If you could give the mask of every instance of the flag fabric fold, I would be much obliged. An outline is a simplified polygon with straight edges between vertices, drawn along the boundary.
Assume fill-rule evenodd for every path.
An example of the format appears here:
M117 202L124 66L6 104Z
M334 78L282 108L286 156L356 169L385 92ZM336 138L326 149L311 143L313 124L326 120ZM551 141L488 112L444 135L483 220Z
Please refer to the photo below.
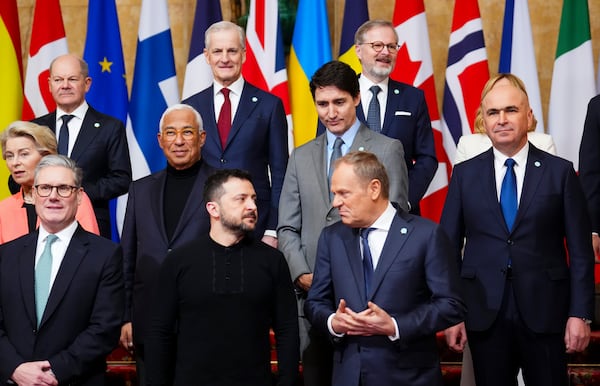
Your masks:
M205 48L204 34L208 27L213 24L222 20L222 14L220 0L198 0L196 3L195 15L191 39L188 62L186 67L182 95L182 100L198 93L211 85L213 81L213 76L212 71L205 59L203 52Z
M293 121L293 136L295 146L299 146L314 138L318 122L318 118L309 86L310 79L316 70L332 59L329 25L326 4L325 0L299 0L298 5L289 59L289 66L288 70L292 117Z
M530 105L538 122L537 124L536 131L544 133L544 123L537 69L530 19L527 1L511 0L506 0L500 56L499 67L499 73L511 73L519 77L525 84L527 91Z
M399 38L399 49L395 67L390 78L415 86L424 92L430 116L438 162L438 168L432 181L420 204L421 208L421 215L435 221L439 221L446 195L449 177L451 172L451 165L448 160L443 144L433 71L433 67L425 9L423 0L396 0L393 18L393 23Z
M348 64L359 74L361 71L361 66L354 48L354 37L357 30L362 24L369 20L369 15L367 3L367 0L346 0L344 8L344 12L339 52L339 60Z
M588 5L587 1L577 0L565 0L563 4L557 47L553 72L549 108L548 122L549 132L557 145L557 154L573 162L576 171L578 169L578 156L588 102L596 93L593 55L592 51Z
M24 86L23 119L30 120L54 110L56 106L48 87L49 67L52 60L61 55L69 53L59 0L36 1L32 25L31 39Z
M451 161L454 162L456 151L456 147L460 136L473 133L473 125L476 112L479 106L482 89L489 78L489 70L480 14L477 0L456 0L449 43L445 85L443 98L442 117L442 129L445 148Z
M120 31L115 0L90 0L88 4L88 24L83 58L89 65L89 75L92 79L92 85L86 96L88 103L96 109L101 112L119 119L126 125L128 106L128 96L124 61ZM110 201L112 240L119 241L120 228L122 230L123 217L117 214L118 198Z
M250 5L248 21L246 29L246 61L243 66L242 73L244 79L261 89L274 94L282 100L288 123L288 150L293 149L293 141L290 103L289 98L287 73L285 63L285 55L277 0L251 0Z
M0 82L3 86L3 91L0 95L0 131L5 129L12 122L21 118L23 99L23 78L21 46L19 20L16 0L3 0L0 4L0 57L3 59L0 62ZM9 173L4 163L0 168L0 181L7 181ZM10 195L8 188L6 184L0 184L0 199Z

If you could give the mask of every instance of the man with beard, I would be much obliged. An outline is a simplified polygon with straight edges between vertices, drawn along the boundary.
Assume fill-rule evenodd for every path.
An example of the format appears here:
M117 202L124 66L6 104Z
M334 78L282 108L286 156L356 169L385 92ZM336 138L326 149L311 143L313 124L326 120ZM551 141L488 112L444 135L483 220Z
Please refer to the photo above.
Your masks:
M393 80L389 77L395 66L399 50L399 39L392 23L385 20L369 20L359 27L355 34L355 50L361 64L362 71L359 77L360 93L360 103L356 108L357 118L372 130L401 141L404 148L404 157L408 171L409 182L408 196L411 214L420 214L419 204L435 174L438 164L435 151L432 129L424 92L410 85ZM318 134L324 133L324 127L320 124Z
M276 338L279 375L278 385L294 385L297 381L299 354L297 311L292 283L286 261L279 251L251 237L257 222L256 193L248 173L237 169L223 169L208 178L204 188L204 199L210 219L210 232L206 235L199 235L198 239L173 250L160 269L154 311L146 338L147 385L196 385L205 384L229 386L262 386L271 384L269 329L273 329Z

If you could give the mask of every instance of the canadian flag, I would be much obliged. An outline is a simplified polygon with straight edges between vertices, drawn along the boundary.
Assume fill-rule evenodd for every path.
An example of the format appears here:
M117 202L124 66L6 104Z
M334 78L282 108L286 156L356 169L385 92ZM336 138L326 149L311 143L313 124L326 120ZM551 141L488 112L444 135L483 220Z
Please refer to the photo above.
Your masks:
M432 126L437 157L439 165L436 173L425 195L421 201L421 215L438 222L444 205L451 169L451 165L443 145L440 117L437 101L427 23L424 4L423 0L396 0L393 18L393 23L399 37L399 50L396 65L391 77L398 81L406 83L423 90L427 103Z
M53 59L68 52L68 48L60 6L59 0L41 0L36 2L33 18L31 40L24 84L24 98L22 118L27 121L54 110L56 105L50 93L48 84L49 66Z

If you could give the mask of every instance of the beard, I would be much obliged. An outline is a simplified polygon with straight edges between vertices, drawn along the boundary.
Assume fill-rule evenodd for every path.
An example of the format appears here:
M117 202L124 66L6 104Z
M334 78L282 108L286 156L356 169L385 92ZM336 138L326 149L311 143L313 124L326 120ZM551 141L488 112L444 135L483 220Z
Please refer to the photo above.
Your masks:
M244 215L240 221L226 214L222 213L220 219L222 226L233 233L239 235L246 235L254 231L256 224L257 216L256 212L255 212ZM243 221L246 218L253 218L255 222L247 223Z

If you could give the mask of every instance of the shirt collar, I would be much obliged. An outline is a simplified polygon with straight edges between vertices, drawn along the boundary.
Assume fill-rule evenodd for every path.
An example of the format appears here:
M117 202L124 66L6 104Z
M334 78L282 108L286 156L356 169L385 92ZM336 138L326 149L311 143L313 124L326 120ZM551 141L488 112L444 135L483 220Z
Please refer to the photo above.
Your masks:
M389 231L390 228L397 211L389 201L388 205L384 212L380 215L370 227L373 228L382 230Z
M360 127L360 121L356 118L355 121L349 129L345 133L340 136L344 142L346 146L350 147L353 142L356 135ZM332 148L335 140L338 137L332 133L328 130L325 130L326 134L328 147Z
M529 142L526 143L516 154L511 157L509 157L502 153L494 147L492 147L494 156L495 162L500 165L504 165L506 159L511 158L515 161L517 167L523 167L526 163L529 150Z
M71 113L67 113L63 110L58 107L57 106L56 115L57 122L61 120L63 115L68 115L66 114L72 115L83 121L89 107L88 103L84 100L84 102L72 112Z
M75 219L71 224L55 234L59 240L63 241L70 240L74 234L78 226L78 223ZM41 223L39 227L39 231L38 240L45 240L50 233L44 228Z
M243 76L240 76L238 79L228 86L226 87L234 94L238 96L240 96L242 92L244 85L245 82ZM216 95L220 93L221 89L226 88L222 84L215 80L214 82L213 89L213 94Z
M377 85L381 88L381 92L383 95L387 95L389 81L389 77L386 77L383 81L379 83L375 83L373 82L365 76L361 74L359 77L359 81L360 89L364 92L370 91L370 87L374 86L372 85Z

